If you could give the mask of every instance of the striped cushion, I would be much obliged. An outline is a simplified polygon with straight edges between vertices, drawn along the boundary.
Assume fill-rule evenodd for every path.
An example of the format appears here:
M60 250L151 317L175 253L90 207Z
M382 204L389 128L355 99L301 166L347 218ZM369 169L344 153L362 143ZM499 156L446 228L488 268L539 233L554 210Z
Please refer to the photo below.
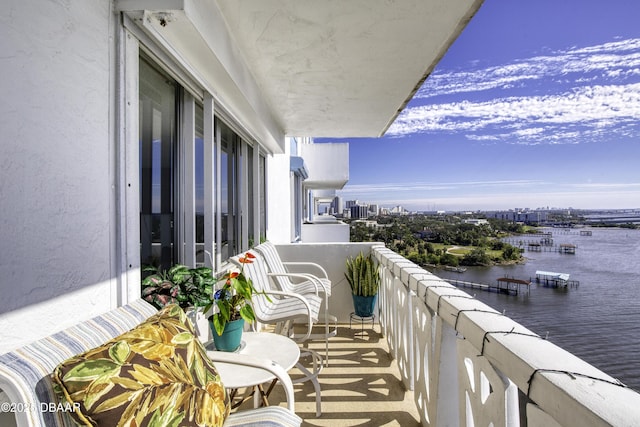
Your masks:
M142 300L138 300L99 316L0 356L0 386L12 401L28 404L30 410L16 415L23 420L25 425L34 426L75 426L68 412L41 410L49 407L50 402L58 405L59 401L54 391L50 375L59 363L79 353L95 347L135 327L157 311L154 307Z
M314 294L316 291L316 284L310 280L309 280L298 283L292 283L286 291L291 292L298 293L303 295ZM317 279L322 283L317 286L319 294L325 293L329 296L331 296L331 282L327 279L319 278Z
M306 318L308 314L306 307L300 299L294 297L290 297L279 299L273 296L268 298L263 295L254 294L252 301L253 308L257 319L264 323L269 323L300 318ZM251 279L255 288L259 291L272 291L271 286L268 276L266 266L262 257L253 251L247 251L255 256L251 263L243 264L244 273ZM318 315L322 301L321 297L311 294L303 297L309 303L311 310L311 317L315 323L318 319ZM232 258L233 263L238 263L238 256Z
M270 302L263 296L254 296L253 301L254 310L258 319L264 323L269 323L273 321L281 321L299 319L306 319L308 315L308 310L298 298L291 298L277 299L272 296ZM319 296L313 295L303 295L309 304L311 311L311 318L313 322L317 322L322 300Z

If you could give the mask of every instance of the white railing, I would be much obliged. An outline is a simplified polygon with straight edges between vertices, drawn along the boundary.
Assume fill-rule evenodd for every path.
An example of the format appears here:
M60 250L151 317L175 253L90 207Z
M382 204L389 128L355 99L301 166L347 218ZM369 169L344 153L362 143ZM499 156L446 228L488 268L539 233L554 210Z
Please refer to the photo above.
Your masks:
M640 395L605 373L557 346L443 280L383 246L374 246L370 248L381 265L382 284L379 299L380 323L392 354L396 358L404 384L414 391L415 402L425 426L526 426L530 427L571 426L640 426Z

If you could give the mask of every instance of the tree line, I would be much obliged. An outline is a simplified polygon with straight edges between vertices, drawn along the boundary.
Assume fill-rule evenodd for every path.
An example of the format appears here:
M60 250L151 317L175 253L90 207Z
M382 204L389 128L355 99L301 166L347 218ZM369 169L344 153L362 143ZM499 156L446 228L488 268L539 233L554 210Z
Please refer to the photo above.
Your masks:
M417 214L401 216L378 216L369 220L375 220L377 225L373 226L368 223L353 220L350 225L350 241L355 242L364 242L369 241L384 242L387 247L419 265L481 266L515 262L523 259L520 249L499 240L510 234L526 233L526 228L522 225L499 219L488 219L486 224L472 224L464 222L464 218L456 215L442 215L436 216Z

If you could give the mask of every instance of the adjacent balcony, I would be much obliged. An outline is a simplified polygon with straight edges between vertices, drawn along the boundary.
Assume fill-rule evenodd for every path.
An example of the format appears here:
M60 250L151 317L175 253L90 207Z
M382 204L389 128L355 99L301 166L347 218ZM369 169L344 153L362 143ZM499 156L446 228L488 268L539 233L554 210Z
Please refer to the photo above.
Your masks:
M323 143L321 144L301 144L300 149L300 154L303 159L308 170L308 176L303 183L306 189L342 189L349 180L349 143Z
M302 241L318 243L323 242L349 242L349 226L330 215L320 215L319 205L329 206L335 197L335 190L342 189L349 179L349 143L323 143L321 144L301 144L300 153L304 161L305 166L308 172L303 184L305 191L309 198L307 207L308 211L308 217L302 227Z
M429 426L634 426L640 419L640 395L605 373L533 332L380 244L374 243L333 243L329 244L299 244L278 246L281 256L288 261L312 261L322 264L327 269L334 286L329 310L338 316L341 326L339 335L330 340L329 366L319 375L322 391L323 415L315 418L313 389L305 383L296 389L296 410L308 426L422 425ZM372 251L382 267L382 283L379 299L379 316L373 329L371 324L349 323L352 308L349 287L343 275L345 258L361 251Z

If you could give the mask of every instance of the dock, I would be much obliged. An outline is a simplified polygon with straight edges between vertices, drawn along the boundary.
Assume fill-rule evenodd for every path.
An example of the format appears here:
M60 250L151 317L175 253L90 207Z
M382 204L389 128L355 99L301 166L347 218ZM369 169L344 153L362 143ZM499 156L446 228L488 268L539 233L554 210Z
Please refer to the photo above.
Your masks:
M554 244L552 238L544 238L536 241L510 238L508 239L503 239L502 241L523 250L525 249L531 252L555 252L563 254L576 254L577 245L573 244Z
M570 275L567 273L560 273L544 271L536 271L536 282L545 286L558 288L559 287L579 287L579 281L569 279Z
M446 281L456 286L482 290L484 291L493 292L516 296L522 293L523 289L529 296L531 281L505 277L497 279L496 284L488 284L452 279L447 278Z

